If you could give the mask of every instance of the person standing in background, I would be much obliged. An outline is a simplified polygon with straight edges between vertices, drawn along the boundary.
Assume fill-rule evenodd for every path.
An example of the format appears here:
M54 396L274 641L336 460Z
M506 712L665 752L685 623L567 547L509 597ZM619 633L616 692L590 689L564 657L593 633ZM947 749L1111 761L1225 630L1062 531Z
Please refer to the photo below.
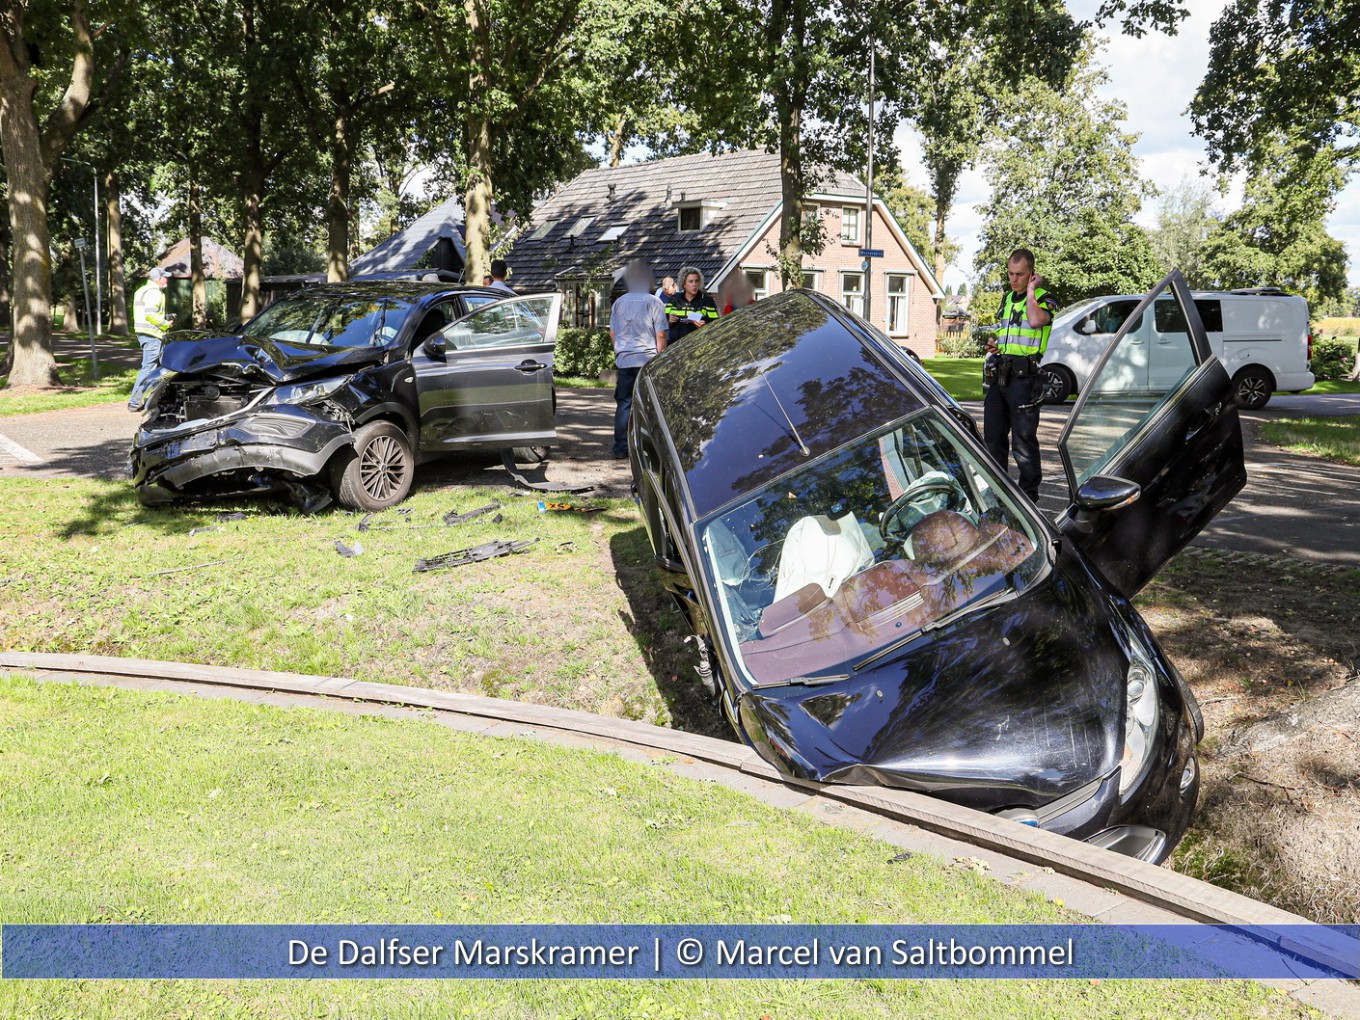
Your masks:
M149 271L147 282L134 294L134 330L141 348L142 360L128 403L129 411L144 410L146 390L160 373L159 364L164 335L173 322L173 317L166 315L165 291L168 284L168 275L158 266Z
M612 454L615 461L628 457L627 428L637 376L643 366L666 347L668 331L666 309L661 300L652 293L653 277L650 266L642 260L635 260L625 269L625 280L629 290L612 305L610 313L610 335L615 351L617 378L614 394L616 405Z
M718 318L718 310L713 300L704 290L703 274L696 268L691 266L680 270L680 284L682 289L672 296L665 306L669 328L668 343L676 343L688 336L695 330Z

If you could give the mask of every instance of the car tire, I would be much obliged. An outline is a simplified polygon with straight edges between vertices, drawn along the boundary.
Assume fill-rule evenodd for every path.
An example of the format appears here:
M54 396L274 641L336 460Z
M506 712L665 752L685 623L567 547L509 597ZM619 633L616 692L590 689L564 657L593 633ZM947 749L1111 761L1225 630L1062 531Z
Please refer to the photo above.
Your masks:
M1253 366L1243 369L1233 378L1234 395L1238 406L1243 409L1256 410L1266 407L1274 388L1274 381L1269 372L1259 367Z
M373 421L356 430L352 449L341 453L332 464L332 490L337 502L348 509L372 512L400 503L409 494L414 474L415 461L410 442L401 428L388 421Z
M1075 380L1070 371L1062 365L1041 366L1040 371L1043 382L1043 402L1049 404L1060 404L1066 401L1075 390Z
M546 446L520 446L511 448L512 457L517 464L537 464L542 463L549 459L551 448Z

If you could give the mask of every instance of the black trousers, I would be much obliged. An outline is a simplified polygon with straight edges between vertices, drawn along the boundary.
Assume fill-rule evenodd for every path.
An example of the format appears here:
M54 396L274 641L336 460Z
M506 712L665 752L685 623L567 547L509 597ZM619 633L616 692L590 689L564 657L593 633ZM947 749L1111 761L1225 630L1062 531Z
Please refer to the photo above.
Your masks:
M991 456L1003 470L1008 470L1008 455L1013 454L1019 473L1019 486L1033 500L1037 500L1042 474L1037 432L1039 417L1039 403L1042 392L1042 375L1037 372L1025 378L1012 378L1005 386L994 382L988 389L984 401L983 424L984 441Z

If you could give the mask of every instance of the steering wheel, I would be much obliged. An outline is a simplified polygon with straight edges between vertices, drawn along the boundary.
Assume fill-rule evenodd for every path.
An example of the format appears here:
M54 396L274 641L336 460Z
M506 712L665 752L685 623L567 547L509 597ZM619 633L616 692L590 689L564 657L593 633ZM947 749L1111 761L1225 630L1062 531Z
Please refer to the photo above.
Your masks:
M886 544L900 543L915 525L929 513L939 509L945 509L963 512L967 504L965 495L957 482L940 472L931 472L912 482L903 493L894 499L885 510L879 520L879 532ZM915 516L903 527L894 529L893 525L909 508ZM936 500L943 496L943 503L923 509L915 504L929 500Z

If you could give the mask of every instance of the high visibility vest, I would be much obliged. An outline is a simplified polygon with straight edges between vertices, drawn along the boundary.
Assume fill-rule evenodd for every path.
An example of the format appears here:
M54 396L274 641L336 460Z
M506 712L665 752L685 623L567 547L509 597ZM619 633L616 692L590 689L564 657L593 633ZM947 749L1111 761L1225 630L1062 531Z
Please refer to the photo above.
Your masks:
M1027 319L1027 295L1008 291L1004 300L996 344L1001 353L1013 355L1041 355L1045 352L1051 329L1051 325L1056 303L1049 293L1043 287L1036 287L1035 292L1037 304L1049 313L1049 323L1042 326L1032 326Z
M155 282L148 282L136 291L134 298L134 330L136 334L149 336L161 339L171 323L165 313L165 296L161 288Z

